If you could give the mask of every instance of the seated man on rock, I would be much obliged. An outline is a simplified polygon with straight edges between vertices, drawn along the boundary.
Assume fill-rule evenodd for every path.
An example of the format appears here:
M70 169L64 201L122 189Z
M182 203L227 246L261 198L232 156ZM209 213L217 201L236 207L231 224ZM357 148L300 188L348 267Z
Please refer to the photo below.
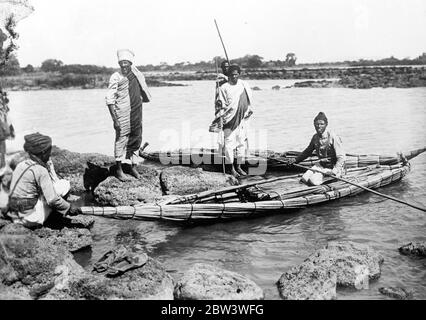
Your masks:
M343 148L341 138L333 132L327 129L328 125L328 120L326 116L323 112L320 112L314 120L314 125L316 133L312 138L308 147L296 159L292 159L289 161L289 165L302 162L313 154L313 151L317 155L321 162L313 167L314 171L308 170L303 176L301 181L309 185L320 186L324 181L324 174L332 174L339 177L343 174L346 158Z
M70 185L68 181L59 179L56 174L51 160L50 159L52 147L52 139L39 133L24 136L25 142L24 149L29 155L29 159L19 163L13 173L10 187L8 216L15 223L21 224L29 228L41 227L52 212L65 216L68 215L72 216L80 213L80 209L72 205L63 198L69 193Z

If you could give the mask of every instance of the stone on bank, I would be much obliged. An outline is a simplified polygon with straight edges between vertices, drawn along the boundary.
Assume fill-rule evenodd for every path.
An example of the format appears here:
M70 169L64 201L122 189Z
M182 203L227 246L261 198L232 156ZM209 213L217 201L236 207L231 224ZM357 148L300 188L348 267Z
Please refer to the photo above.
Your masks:
M216 190L231 186L238 185L238 180L232 176L221 173L210 172L206 172L199 168L195 169L186 167L177 166L175 167L170 167L163 170L160 177L163 191L166 195L185 195L203 192L210 190Z
M399 248L399 252L404 255L409 255L422 257L426 257L426 243L412 242L409 243Z
M23 295L31 296L34 299L38 299L54 288L58 279L65 271L67 275L67 281L84 273L83 268L75 262L72 255L65 247L53 245L50 241L38 237L30 230L20 225L14 224L10 224L3 227L0 231L0 237L2 244L0 252L0 275L1 283L8 291L10 288L12 297L18 290Z
M369 288L369 282L379 278L381 274L381 269L384 259L367 245L359 244L351 242L331 242L324 248L318 250L309 257L300 265L283 274L277 283L278 288L280 295L283 299L300 300L336 299L336 288L341 287L348 287L360 290Z
M55 238L51 234L57 235L58 230L41 229L35 232L17 224L8 224L0 229L0 238L2 245L0 249L0 299L19 299L66 300L105 300L118 299L129 300L133 299L138 300L173 300L174 283L161 264L150 257L144 266L127 272L115 278L107 278L102 275L92 274L84 270L74 259L70 252L70 244L60 240L55 242ZM40 238L38 234L46 238Z
M159 173L154 169L144 166L137 166L137 170L140 175L139 179L129 177L127 182L123 182L112 176L108 177L105 181L101 182L94 191L94 194L96 203L102 206L130 206L139 205L145 203L152 203L160 199L163 196L160 184Z
M193 265L190 269L185 272L175 286L174 293L175 299L180 300L264 300L264 294L261 288L251 280L239 274L213 266L205 264L198 263Z
M413 292L404 288L400 287L382 287L378 289L380 293L389 297L400 300L408 300L413 298Z

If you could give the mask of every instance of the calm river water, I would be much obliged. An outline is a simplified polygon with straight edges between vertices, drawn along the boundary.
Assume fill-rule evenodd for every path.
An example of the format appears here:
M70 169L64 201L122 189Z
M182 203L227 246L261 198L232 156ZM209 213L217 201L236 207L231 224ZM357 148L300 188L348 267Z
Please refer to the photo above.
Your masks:
M426 299L426 260L400 255L397 247L412 241L426 241L426 217L424 213L397 203L366 193L350 198L301 210L290 215L276 215L245 221L238 221L191 227L160 222L122 221L97 219L94 229L94 244L91 250L81 253L77 257L82 264L87 267L117 243L138 243L145 246L151 256L162 262L173 277L178 278L185 269L198 262L213 264L249 277L264 289L266 299L280 299L275 283L284 272L301 262L317 249L332 240L352 241L370 245L385 257L380 279L370 285L370 289L360 291L338 290L338 299L388 299L377 291L381 286L401 286L413 290L416 299ZM426 88L400 89L395 88L362 90L344 89L312 89L308 88L271 90L276 85L284 87L294 83L286 80L250 81L250 85L262 89L254 92L255 115L252 124L252 147L279 151L290 150L302 150L309 142L314 131L312 120L320 110L328 115L331 128L341 135L347 152L393 154L426 146ZM113 129L108 110L104 102L105 90L71 90L63 91L10 92L11 115L19 137L8 144L8 151L22 149L23 135L38 131L52 136L55 145L76 152L95 152L113 155ZM153 102L144 106L144 140L150 143L149 151L182 147L214 146L216 137L208 132L213 110L214 83L205 81L183 83L189 86L152 88ZM399 183L380 189L385 194L426 206L426 153L412 160L412 172Z

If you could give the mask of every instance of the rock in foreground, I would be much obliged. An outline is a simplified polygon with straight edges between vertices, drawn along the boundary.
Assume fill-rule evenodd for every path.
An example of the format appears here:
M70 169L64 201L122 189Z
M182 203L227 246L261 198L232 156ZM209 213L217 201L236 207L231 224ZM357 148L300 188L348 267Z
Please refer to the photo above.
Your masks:
M163 266L158 262L150 258L145 265L137 269L125 272L123 275L113 278L108 278L102 275L87 275L71 285L70 294L74 299L95 300L173 300L173 288L174 286L172 278L167 274Z
M339 260L343 259L347 261L361 266L365 266L368 270L368 277L369 281L378 279L381 275L381 267L385 259L368 245L351 242L330 242L326 248L331 254L330 258L334 259L335 264L338 265ZM340 281L338 275L338 285L342 285L345 286L345 282L343 278ZM355 282L357 281L353 281L354 287L356 287Z
M256 285L253 281L234 272L229 271L216 267L205 264L195 264L185 273L175 286L174 295L176 300L260 300L264 299L264 295L262 289Z
M389 297L401 300L408 300L412 298L413 297L413 293L410 291L400 287L381 287L380 289L379 287L379 292L384 295L389 296Z
M309 257L300 265L283 274L277 283L280 295L284 299L290 299L294 300L305 299L335 299L336 287L349 287L357 289L368 289L369 285L369 281L379 278L381 274L381 266L384 260L381 256L372 250L369 246L348 242L331 242L324 248L317 251Z
M95 200L100 206L131 206L154 202L162 197L162 192L160 184L159 173L155 170L151 168L143 166L138 166L137 170L140 175L139 179L129 177L129 181L123 182L112 176L108 177L105 181L101 182L94 192Z
M283 274L280 278L277 283L278 288L281 298L285 300L332 300L336 299L336 288L337 278L336 274L332 271L320 268L310 263L305 263L300 266L294 267L289 271Z
M71 254L65 247L59 246L55 246L50 242L38 237L31 231L20 225L15 224L11 224L4 227L0 230L0 238L3 245L0 251L0 274L1 284L7 288L12 296L19 292L24 296L30 296L34 299L38 299L51 290L60 282L61 275L66 273L67 277L66 281L72 278L77 278L84 273L83 268L75 262Z
M93 241L92 236L90 231L86 229L72 229L64 228L61 230L54 230L47 228L41 228L34 232L37 236L48 241L53 245L58 246L62 246L66 248L73 253L88 247L92 245Z
M64 243L58 230L40 229L35 232L17 224L10 224L3 227L0 231L0 240L2 244L2 250L0 250L0 300L15 299L72 300L104 300L121 299L126 300L133 299L172 300L174 284L171 278L160 263L150 258L142 267L128 271L116 278L108 278L101 274L91 274L85 271L74 259L69 251L72 247L72 243ZM67 233L70 231L64 228L63 232Z
M225 175L221 173L206 172L201 169L188 168L178 166L180 167L171 167L162 171L161 176L161 183L163 187L163 190L166 195L185 195L198 193L210 190L216 190L234 185L238 185L238 180L230 175Z
M405 245L399 248L399 252L404 255L412 255L421 257L425 257L426 255L426 243L415 243L411 242L411 243Z

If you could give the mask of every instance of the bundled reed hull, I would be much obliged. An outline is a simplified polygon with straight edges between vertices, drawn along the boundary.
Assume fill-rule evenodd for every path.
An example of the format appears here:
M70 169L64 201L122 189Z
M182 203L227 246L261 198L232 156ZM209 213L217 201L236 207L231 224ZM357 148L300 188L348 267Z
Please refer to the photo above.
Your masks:
M84 214L123 219L135 219L150 220L154 219L174 221L189 221L196 222L238 219L268 215L274 212L284 213L309 206L327 202L354 195L364 192L363 189L344 182L332 180L323 186L315 187L301 186L295 177L294 181L273 182L269 185L264 183L261 188L252 187L225 194L221 193L219 197L199 197L197 201L188 202L191 197L181 197L181 203L161 205L161 204L132 207L101 208L95 207L87 207L81 208ZM408 163L391 166L368 167L364 170L353 171L344 178L361 186L373 189L385 186L400 180L410 171L410 165ZM227 197L232 200L228 202L216 203ZM250 196L253 201L247 201ZM262 201L255 199L268 199ZM243 198L245 202L241 202Z
M218 150L212 149L183 149L174 151L162 152L139 152L142 158L165 165L196 166L203 166L207 168L215 168L216 171L220 171L222 167L222 155L218 153ZM252 151L246 160L245 166L250 167L257 167L267 165L268 170L290 171L295 169L287 166L288 161L297 157L301 152L291 151L279 153L272 151ZM401 154L389 155L377 155L371 154L367 155L353 154L347 154L346 168L360 168L375 165L394 165L400 163L403 158L409 160L426 151L426 147ZM300 165L311 167L320 162L317 156L313 156L300 163Z

